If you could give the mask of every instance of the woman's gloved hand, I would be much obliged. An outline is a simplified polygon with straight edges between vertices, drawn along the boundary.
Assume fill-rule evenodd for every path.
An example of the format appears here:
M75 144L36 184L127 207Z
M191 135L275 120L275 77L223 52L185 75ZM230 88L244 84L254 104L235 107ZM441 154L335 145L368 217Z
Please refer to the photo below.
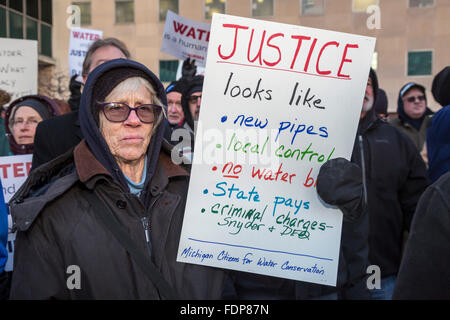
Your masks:
M365 209L364 198L364 193L361 168L355 164L343 158L336 158L328 161L321 166L317 179L317 191L322 200L328 204L337 206L343 213L345 221L357 221Z
M191 78L195 76L196 74L196 70L195 59L191 60L192 59L188 58L183 62L182 69L182 77L185 78Z

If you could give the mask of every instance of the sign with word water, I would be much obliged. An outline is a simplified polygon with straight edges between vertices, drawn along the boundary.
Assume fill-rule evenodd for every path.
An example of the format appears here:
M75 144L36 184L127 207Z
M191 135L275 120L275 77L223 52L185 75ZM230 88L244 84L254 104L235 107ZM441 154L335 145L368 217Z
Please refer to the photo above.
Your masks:
M82 72L82 66L87 52L91 44L95 41L102 38L104 32L99 30L94 30L82 28L71 28L70 33L69 51L68 60L68 64L70 76L71 77L76 74L81 76Z
M18 39L0 38L0 89L7 91L11 96L11 102L16 99L25 95L37 94L38 54L37 46L38 42L34 40L24 40Z
M341 211L324 203L317 194L316 181L320 166L330 159L340 157L350 159L376 39L361 36L218 14L214 14L212 22L211 34L199 120L196 133L194 156L184 221L177 259L182 262L199 264L327 285L336 286L342 219Z
M206 23L194 21L180 16L169 10L168 9L167 13L161 48L161 51L183 60L188 58L195 59L197 66L204 67L206 62L207 53L210 34L210 25Z
M32 154L25 155L20 155L0 157L0 177L2 184L5 203L8 203L13 196L19 189L28 177L32 162ZM13 271L14 249L14 245L16 237L16 232L11 232L12 226L11 214L8 214L8 243L7 241L8 259L5 267L5 271Z

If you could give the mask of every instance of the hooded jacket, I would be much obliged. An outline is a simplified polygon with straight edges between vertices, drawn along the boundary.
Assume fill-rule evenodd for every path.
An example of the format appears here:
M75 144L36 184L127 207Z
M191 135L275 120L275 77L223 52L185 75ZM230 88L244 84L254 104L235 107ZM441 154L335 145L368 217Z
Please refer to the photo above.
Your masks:
M10 202L14 225L18 229L14 264L15 268L11 291L11 299L160 299L160 294L155 285L143 272L135 260L98 218L93 205L87 198L87 193L94 193L98 199L98 204L109 208L113 219L117 220L142 254L148 256L180 299L210 299L219 298L222 290L222 271L218 269L176 262L176 258L183 219L188 183L188 173L180 167L173 164L170 158L170 150L162 140L163 126L158 126L154 132L148 149L147 174L144 188L139 198L130 192L122 174L96 124L92 110L96 103L93 98L99 79L108 72L124 68L141 73L151 82L161 101L165 104L165 93L162 85L156 76L144 66L134 61L120 59L106 62L94 70L89 77L82 95L80 110L80 124L86 139L65 154L33 170L27 180ZM80 269L80 288L70 290L66 284L70 265Z
M380 267L382 277L393 275L397 274L401 258L403 232L408 231L418 200L428 185L428 180L425 165L412 141L404 134L375 115L375 108L371 108L359 122L351 160L362 168L365 197L367 201L369 224L369 262ZM375 94L378 88L378 80L375 72L371 70L370 75Z
M436 101L440 103L443 108L436 113L433 117L427 132L427 152L429 160L429 168L428 170L431 181L434 182L442 175L449 171L450 171L450 67L446 67L435 76L432 86L432 92Z
M10 149L13 155L22 154L33 154L34 144L20 144L16 143L11 131L10 126L10 117L12 112L15 112L15 107L24 100L31 99L37 100L43 104L47 106L51 118L52 117L60 115L59 107L57 103L53 100L45 96L39 95L28 95L15 100L16 101L11 102L5 115L5 130L9 140Z
M427 128L429 127L431 118L433 113L427 106L424 113L420 119L413 119L408 116L404 110L404 106L402 96L407 92L403 92L405 88L410 87L407 91L413 88L419 88L423 93L425 97L425 102L427 105L426 93L425 88L419 84L413 83L408 83L401 88L399 92L397 103L397 110L398 118L394 118L389 120L390 124L397 128L407 135L413 142L417 149L417 150L421 151L426 140L426 136Z

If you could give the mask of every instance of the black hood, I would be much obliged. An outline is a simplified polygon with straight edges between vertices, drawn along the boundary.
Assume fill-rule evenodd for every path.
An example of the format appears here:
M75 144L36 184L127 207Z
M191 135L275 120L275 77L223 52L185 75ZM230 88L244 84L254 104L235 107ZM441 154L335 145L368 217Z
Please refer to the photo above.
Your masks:
M377 76L375 71L371 68L370 70L369 77L371 78L373 90L374 97L373 106L359 122L358 129L358 134L361 134L365 132L377 118L376 115L375 104L376 106L377 97L379 90L379 88Z
M112 72L116 75L118 70L126 70L127 75L122 75L120 82L137 73L141 74L151 83L164 107L167 103L164 87L155 74L154 74L142 64L131 60L123 59L117 59L103 63L92 71L89 75L82 94L79 112L80 127L87 144L97 159L108 171L112 176L125 190L129 191L128 184L99 129L93 114L97 103L94 98L102 88L96 86L105 84L103 74ZM153 133L147 153L147 172L144 189L141 193L141 198L147 205L151 197L148 186L153 176L159 156L165 127L164 119ZM117 82L116 80L112 78L111 82ZM109 89L113 90L114 85Z
M202 91L203 85L204 76L198 75L193 77L187 78L182 78L182 83L184 90L183 90L181 103L185 118L185 122L189 125L194 132L194 122L193 118L189 109L189 104L188 100L190 96L193 92Z
M397 113L400 120L404 123L408 123L414 127L418 130L420 130L421 125L425 117L430 114L434 113L427 107L423 115L420 119L412 119L406 114L404 110L404 106L402 98L407 92L413 88L417 88L424 94L426 106L427 106L427 99L425 87L417 83L410 82L401 87L399 92L397 104Z
M450 105L450 66L447 66L438 73L433 80L432 87L432 93L434 98L442 107Z

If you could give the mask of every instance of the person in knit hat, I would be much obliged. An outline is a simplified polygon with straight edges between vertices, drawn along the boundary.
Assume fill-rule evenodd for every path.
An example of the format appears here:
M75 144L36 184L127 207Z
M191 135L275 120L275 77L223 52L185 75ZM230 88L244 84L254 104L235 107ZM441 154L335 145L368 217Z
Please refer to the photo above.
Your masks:
M169 149L163 139L166 100L165 89L157 76L141 63L126 59L115 59L103 63L90 73L82 93L79 112L79 122L84 138L75 148L31 171L26 182L10 201L11 214L18 229L10 299L69 299L73 300L102 299L124 300L137 299L220 299L224 274L222 270L198 265L181 263L176 260L186 201L189 178L188 172L171 162ZM81 284L75 291L67 287L66 268L77 265L81 271Z
M181 100L184 86L182 81L172 81L166 89L167 102L167 106L168 110L167 111L168 121L172 129L178 128L183 126L184 120L184 114L183 109L181 105Z
M5 115L5 129L8 136L10 149L12 155L23 154L32 154L33 152L34 139L37 125L42 121L50 118L54 116L60 115L59 107L56 102L49 98L41 95L30 95L19 98L11 103Z
M377 98L374 103L374 105L375 111L377 115L384 119L386 119L388 115L388 101L386 93L383 89L379 88L378 91Z

